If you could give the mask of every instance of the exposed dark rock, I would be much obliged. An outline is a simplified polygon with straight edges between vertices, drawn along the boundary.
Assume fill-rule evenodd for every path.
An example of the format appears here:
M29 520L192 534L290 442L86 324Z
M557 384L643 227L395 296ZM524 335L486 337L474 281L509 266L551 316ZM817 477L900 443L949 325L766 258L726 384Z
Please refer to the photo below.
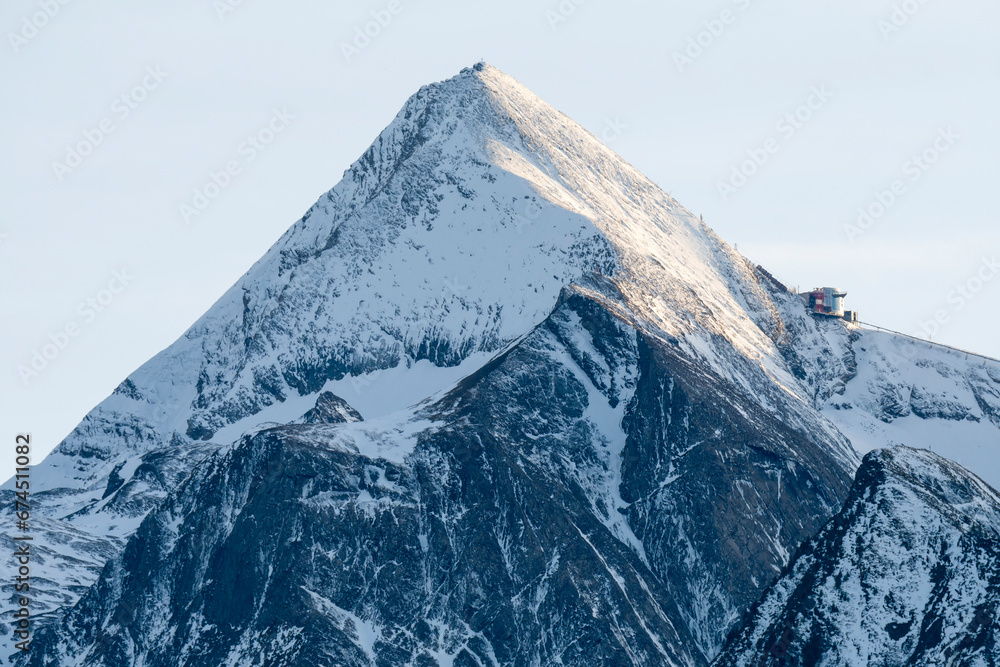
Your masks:
M343 399L330 392L323 392L318 397L314 407L302 416L300 422L306 424L333 424L363 421L363 417Z
M877 451L866 456L844 509L814 538L803 545L788 569L753 608L743 628L733 634L723 654L713 665L845 665L876 664L888 667L908 665L993 665L1000 657L1000 497L993 489L960 467L925 450L898 449Z

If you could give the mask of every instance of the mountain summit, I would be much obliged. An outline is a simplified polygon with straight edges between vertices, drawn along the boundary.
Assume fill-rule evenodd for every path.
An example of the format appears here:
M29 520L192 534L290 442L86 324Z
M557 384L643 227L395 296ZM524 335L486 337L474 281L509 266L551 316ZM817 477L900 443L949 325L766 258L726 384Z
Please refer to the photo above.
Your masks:
M27 665L141 665L641 664L706 665L795 551L842 507L860 458L821 408L858 375L859 333L842 322L815 322L798 302L717 237L707 226L581 127L492 66L481 64L418 91L338 184L320 199L183 337L132 374L37 469L44 560L36 581L47 616ZM984 383L979 414L994 404Z
M599 274L625 286L635 312L674 338L700 331L726 338L751 358L773 353L774 345L758 324L774 334L779 318L743 261L701 222L587 132L496 68L479 64L447 81L420 89L337 186L318 201L232 289L176 343L132 375L58 451L74 458L83 451L94 455L80 476L87 480L102 467L103 455L124 447L140 453L177 435L196 441L212 440L222 428L247 420L220 438L231 439L275 405L319 391L328 382L425 361L438 368L456 367L472 355L496 353L546 316L564 286ZM89 433L103 421L119 422L126 413L136 418L131 436L96 445ZM369 407L377 413L405 407L404 403Z

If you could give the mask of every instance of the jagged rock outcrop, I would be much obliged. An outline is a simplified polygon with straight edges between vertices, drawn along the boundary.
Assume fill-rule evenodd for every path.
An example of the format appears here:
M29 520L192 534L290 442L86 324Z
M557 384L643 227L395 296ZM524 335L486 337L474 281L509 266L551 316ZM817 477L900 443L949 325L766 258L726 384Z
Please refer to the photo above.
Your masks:
M1000 494L956 464L924 450L898 448L870 453L864 460L844 509L813 539L804 544L785 574L765 595L713 666L832 665L994 665L1000 657Z
M29 664L120 665L519 664L706 664L800 545L841 508L859 460L848 439L885 442L895 437L844 417L856 414L895 428L912 419L945 426L948 434L975 427L974 443L994 433L1000 404L996 369L960 368L931 354L895 362L895 341L812 320L798 302L719 239L708 227L598 140L495 68L482 64L415 94L365 154L182 338L131 375L33 471L39 543L49 544L42 581L71 583L35 600L44 617Z
M226 453L213 456L146 521L77 606L38 638L29 665L274 665L525 664L705 665L713 647L801 540L814 533L845 495L851 469L831 452L836 443L810 440L809 434L776 425L755 401L684 358L677 346L638 329L616 315L607 295L584 288L568 290L554 313L524 338L437 401L387 421L275 427L247 437Z

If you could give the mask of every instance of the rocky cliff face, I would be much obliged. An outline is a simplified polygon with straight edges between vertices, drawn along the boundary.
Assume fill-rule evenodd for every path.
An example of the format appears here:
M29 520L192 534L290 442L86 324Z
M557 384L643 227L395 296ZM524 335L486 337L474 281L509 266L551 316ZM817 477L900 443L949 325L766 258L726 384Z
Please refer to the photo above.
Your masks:
M47 543L64 545L48 559L53 579L71 572L81 586L95 577L105 559L203 458L257 427L299 421L327 391L345 401L365 420L392 413L453 386L547 317L565 286L600 276L621 286L629 312L706 364L723 380L745 387L770 384L765 375L795 387L770 339L781 325L770 298L737 255L696 218L584 130L496 69L484 65L419 91L334 189L320 199L247 274L172 346L139 368L34 470L36 512ZM815 418L807 408L787 401L785 408L800 424Z
M495 68L481 65L418 92L347 174L176 343L132 374L35 470L37 530L47 548L36 610L44 613L29 664L84 665L561 664L708 664L752 604L786 566L793 551L841 508L860 460L838 426L844 402L870 366L882 374L911 368L865 362L867 336L814 321L690 213L588 133ZM987 368L973 410L964 395L943 402L930 383L906 397L928 423L988 425L994 379ZM877 415L881 385L868 383L852 414Z
M995 665L1000 655L1000 497L991 487L955 464L927 451L900 448L869 453L859 470L851 494L842 511L817 536L804 545L782 578L767 592L715 665L739 665Z
M386 419L333 425L292 425L268 429L211 458L147 520L78 605L39 638L28 665L224 665L567 664L703 665L721 637L783 565L794 546L810 535L844 498L851 470L829 453L835 443L812 441L808 434L777 425L747 396L683 358L675 344L651 336L613 314L607 295L583 288L566 292L558 308L526 337L436 401Z

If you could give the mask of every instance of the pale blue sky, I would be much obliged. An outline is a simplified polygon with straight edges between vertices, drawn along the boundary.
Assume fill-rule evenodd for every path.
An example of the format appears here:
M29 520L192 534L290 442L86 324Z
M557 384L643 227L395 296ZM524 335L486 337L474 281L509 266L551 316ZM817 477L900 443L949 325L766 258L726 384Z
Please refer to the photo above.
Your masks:
M990 266L1000 247L996 210L1000 60L1000 5L984 0L827 0L746 0L658 4L601 0L486 3L414 1L338 3L250 0L155 3L8 0L0 11L3 215L0 221L0 277L4 308L0 377L3 440L32 431L39 455L50 449L130 372L181 334L344 172L420 85L445 78L482 58L506 71L592 131L711 225L721 236L791 285L842 287L864 320L914 334L941 310L935 339L1000 357L1000 278ZM240 171L188 225L178 209L232 160ZM16 370L55 335L74 325L77 333L41 373L24 383ZM857 220L859 207L878 209L897 179L897 196L873 224L849 238L844 226ZM343 48L374 13L383 12L379 34L348 61ZM754 154L763 165L724 197L718 185ZM92 153L64 169L68 146L100 138ZM273 142L255 148L242 142L272 123ZM935 163L919 167L910 159L925 152Z

